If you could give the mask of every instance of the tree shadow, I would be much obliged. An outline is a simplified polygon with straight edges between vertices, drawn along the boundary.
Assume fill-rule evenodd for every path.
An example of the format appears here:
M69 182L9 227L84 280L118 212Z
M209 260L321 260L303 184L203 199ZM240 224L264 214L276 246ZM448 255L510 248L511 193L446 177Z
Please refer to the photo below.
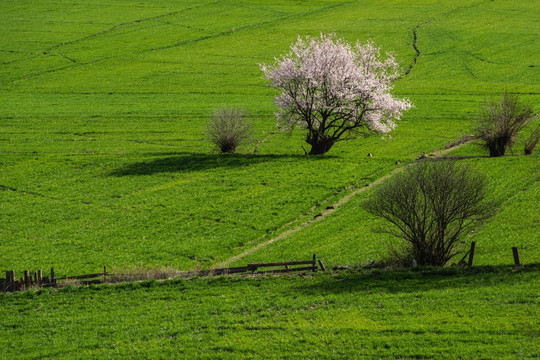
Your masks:
M381 270L377 269L338 273L333 276L323 277L321 281L308 286L301 286L295 289L300 292L307 294L329 294L359 292L396 293L412 293L430 291L434 289L457 288L463 289L489 286L496 282L511 284L515 283L515 273L532 273L540 271L540 262L516 268L507 265L493 266L481 266L469 268L458 267L438 268L424 268L389 270Z
M147 154L154 158L147 161L136 162L117 169L110 173L111 176L126 176L149 175L160 173L188 172L209 170L219 168L240 168L267 162L289 160L302 160L303 162L322 161L333 158L335 156L317 156L295 155L271 154L207 154L195 153L173 152Z

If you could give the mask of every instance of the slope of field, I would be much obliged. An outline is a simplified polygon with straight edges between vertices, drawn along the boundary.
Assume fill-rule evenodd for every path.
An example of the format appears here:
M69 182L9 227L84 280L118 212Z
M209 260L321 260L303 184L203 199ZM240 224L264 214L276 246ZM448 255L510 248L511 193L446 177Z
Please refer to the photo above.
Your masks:
M221 1L83 2L3 2L0 23L0 203L0 268L20 270L56 267L58 275L94 271L104 265L115 268L142 266L171 266L182 269L212 266L286 230L287 224L314 216L319 210L316 205L346 196L351 185L362 186L412 161L419 153L433 151L472 129L469 120L485 97L507 90L523 94L523 100L536 104L540 85L537 1L417 1L405 4L388 1L306 1L296 4L289 1ZM407 113L391 138L374 137L338 144L326 157L304 157L302 132L290 136L275 132L273 92L265 82L258 66L285 52L298 35L316 35L320 32L334 32L350 41L371 39L387 50L395 52L407 73L396 85L397 95L410 98L416 107ZM508 262L502 255L510 244L527 246L532 263L538 259L538 156L527 159L478 161L479 167L489 173L504 190L494 190L494 200L503 206L497 216L476 234L494 252L481 261L487 264ZM316 251L331 262L354 263L374 257L380 247L372 230L372 218L362 216L357 199L337 214L271 248L254 254L257 259L292 258ZM254 122L256 139L234 155L222 156L213 152L204 135L209 112L221 104L245 105ZM508 234L497 236L499 219L508 221ZM513 173L518 184L504 175L507 163ZM516 210L528 221L516 223Z
M478 157L458 160L467 164L485 174L489 180L488 200L494 205L494 214L469 234L466 241L476 241L475 264L488 265L513 264L513 257L511 248L515 246L521 249L523 263L540 263L540 249L539 245L540 223L539 219L540 209L540 163L538 157L508 157L501 159ZM388 247L399 242L386 234L382 234L379 230L388 224L364 211L361 206L363 199L371 193L369 189L363 196L356 196L323 220L314 222L311 226L301 227L285 238L271 243L258 251L238 257L231 265L238 265L275 259L289 258L291 254L298 254L298 258L309 258L311 254L315 253L329 264L342 264L355 265L384 257Z

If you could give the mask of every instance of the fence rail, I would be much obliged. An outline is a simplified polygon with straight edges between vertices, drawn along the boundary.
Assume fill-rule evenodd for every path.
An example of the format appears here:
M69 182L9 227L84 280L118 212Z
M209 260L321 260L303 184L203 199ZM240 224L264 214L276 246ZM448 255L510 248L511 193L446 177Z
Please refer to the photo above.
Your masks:
M54 268L51 268L50 276L44 278L42 270L38 270L32 275L28 270L24 271L24 276L17 279L13 270L6 271L6 279L0 279L0 292L6 292L23 291L31 288L54 287L61 287L73 282L77 282L83 284L126 281L138 279L137 274L119 275L108 273L105 266L104 271L100 273L58 277L55 277ZM247 273L257 274L268 273L282 273L300 271L312 271L314 272L318 270L316 255L314 254L312 260L289 261L281 262L251 263L243 267L233 267L174 273L172 277L208 276ZM321 270L326 270L321 260L318 260ZM157 277L145 277L148 279ZM310 265L308 266L299 266L301 265Z
M6 292L23 291L31 288L54 287L67 284L71 280L95 279L100 282L104 282L108 274L105 266L104 271L100 273L89 274L72 276L56 277L55 276L54 268L51 267L50 276L43 276L42 269L38 270L32 274L27 270L24 271L24 276L17 279L13 270L6 271L6 275L5 279L0 279L0 292ZM63 283L58 282L63 280ZM103 279L97 279L101 277Z
M302 260L278 262L256 263L250 263L242 267L217 268L213 269L183 272L165 273L160 273L148 276L148 274L111 274L107 272L107 267L105 266L102 273L98 273L59 277L55 277L54 268L51 268L50 276L43 276L42 269L38 270L32 274L27 270L23 271L23 276L17 279L13 270L6 271L6 277L0 280L0 292L6 292L23 291L31 288L54 287L61 287L71 283L84 284L131 281L147 279L164 279L178 277L209 276L248 273L256 274L273 273L283 273L301 271L316 271L320 268L322 271L326 271L324 264L319 258L318 262L314 253L312 260ZM475 242L472 242L470 250L468 250L458 264L472 266L475 249ZM521 266L517 247L513 247L512 250L515 266ZM336 266L334 269L349 268ZM367 267L371 268L373 263ZM468 262L465 261L468 255Z

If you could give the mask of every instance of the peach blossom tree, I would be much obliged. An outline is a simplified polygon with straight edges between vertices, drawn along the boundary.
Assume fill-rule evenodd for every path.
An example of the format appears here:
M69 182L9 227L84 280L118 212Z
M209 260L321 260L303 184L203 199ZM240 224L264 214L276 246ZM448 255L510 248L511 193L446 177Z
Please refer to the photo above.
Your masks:
M383 59L380 49L370 42L363 44L358 42L353 46L331 34L327 35L321 34L320 37L299 38L291 47L289 53L277 59L273 65L262 64L261 68L265 76L280 93L276 98L278 123L284 130L292 130L296 125L307 130L306 142L311 145L310 155L327 153L336 142L371 133L386 133L395 127L402 113L412 106L409 100L396 98L390 93L393 81L399 77L399 67L393 55L387 54Z

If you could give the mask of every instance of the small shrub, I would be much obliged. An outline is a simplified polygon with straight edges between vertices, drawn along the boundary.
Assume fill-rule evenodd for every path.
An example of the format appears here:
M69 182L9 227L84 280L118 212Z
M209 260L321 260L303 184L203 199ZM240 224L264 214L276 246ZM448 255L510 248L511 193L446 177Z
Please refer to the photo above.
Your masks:
M408 254L401 251L392 253L396 265L411 264L411 257L420 265L442 266L459 253L461 237L475 221L487 215L489 207L484 201L486 194L486 182L485 177L473 171L469 166L459 166L453 162L424 160L409 168L405 173L397 175L377 188L374 195L364 203L364 208L369 212L390 222L392 226L382 231L403 239L407 242L400 250L408 251Z
M481 113L476 122L476 134L479 139L483 140L485 147L490 151L490 157L496 157L503 156L507 148L514 143L516 135L521 131L526 124L534 118L534 114L531 107L520 103L517 95L513 95L505 92L499 101L492 100L485 103Z
M210 123L208 127L208 132L209 140L223 153L234 153L240 144L249 138L251 130L251 127L246 118L246 113L245 109L235 107L223 106L215 109L211 117Z
M524 153L527 155L531 155L540 139L540 124L531 134L525 141Z

